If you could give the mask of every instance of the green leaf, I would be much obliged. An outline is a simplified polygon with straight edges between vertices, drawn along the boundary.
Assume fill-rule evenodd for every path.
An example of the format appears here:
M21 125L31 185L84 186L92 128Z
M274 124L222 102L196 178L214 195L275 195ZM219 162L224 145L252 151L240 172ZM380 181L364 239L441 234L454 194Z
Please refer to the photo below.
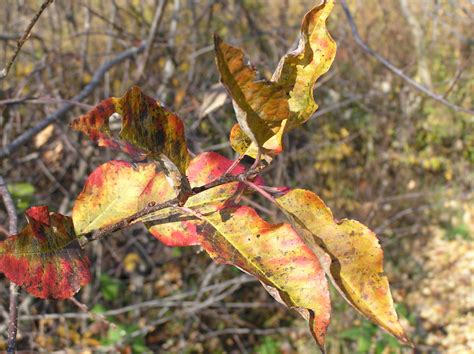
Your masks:
M11 194L16 206L18 212L22 212L31 206L34 200L34 195L36 191L35 187L31 184L27 182L20 182L18 183L11 183L8 185L8 189Z
M118 298L121 286L121 282L119 280L112 278L106 274L102 274L100 277L101 291L103 296L105 300L110 301L112 301Z
M266 336L265 338L264 336L262 343L255 348L255 353L260 354L277 354L281 353L281 351L279 347L279 342L272 338L273 337Z

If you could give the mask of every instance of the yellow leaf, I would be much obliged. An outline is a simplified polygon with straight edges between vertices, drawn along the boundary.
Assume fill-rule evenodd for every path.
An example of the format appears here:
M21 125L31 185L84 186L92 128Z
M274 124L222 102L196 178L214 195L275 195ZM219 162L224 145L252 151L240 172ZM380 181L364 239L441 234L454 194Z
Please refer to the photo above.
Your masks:
M399 322L395 310L387 278L383 270L383 252L375 234L364 225L354 220L335 221L331 211L317 195L307 190L296 189L277 199L277 203L292 221L300 235L315 254L319 255L320 260L337 289L350 304L368 318L404 343L409 342Z
M127 254L123 262L125 271L129 273L133 273L135 270L141 258L137 253L133 252L128 254Z
M326 29L326 21L334 5L334 0L328 0L310 10L304 17L301 27L301 34L297 49L285 55L281 60L271 80L256 80L256 72L254 68L244 63L244 54L242 50L223 43L218 36L215 42L216 58L222 82L227 89L233 100L234 108L240 128L233 127L230 139L232 147L238 152L255 158L259 149L264 151L268 161L274 155L278 154L283 150L282 141L283 134L299 126L309 119L318 107L313 98L313 89L317 79L327 71L333 62L336 51L336 44Z

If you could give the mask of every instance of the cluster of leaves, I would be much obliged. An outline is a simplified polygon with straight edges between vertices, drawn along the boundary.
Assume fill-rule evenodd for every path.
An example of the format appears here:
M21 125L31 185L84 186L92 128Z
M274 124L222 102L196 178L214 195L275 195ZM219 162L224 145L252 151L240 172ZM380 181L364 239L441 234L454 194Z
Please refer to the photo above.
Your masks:
M309 190L267 187L258 173L285 149L281 139L287 132L302 125L318 109L312 95L316 80L328 70L335 56L336 46L326 29L326 21L333 7L333 1L326 1L307 13L303 20L298 48L283 57L270 80L258 80L256 70L245 62L243 51L215 37L216 60L222 83L231 96L238 123L231 129L230 142L236 152L256 159L251 170L216 153L208 152L192 157L187 147L183 123L179 117L142 92L139 87L133 87L120 98L108 98L72 123L72 127L85 133L100 146L123 151L133 159L134 163L115 160L99 166L88 178L83 190L76 200L71 218L50 211L43 205L26 210L27 225L21 232L0 243L0 270L11 280L37 297L62 299L71 297L90 280L89 262L82 252L81 246L105 234L136 223L143 223L154 237L169 246L201 246L214 261L235 266L256 277L277 301L295 310L308 322L311 333L322 350L329 321L331 308L327 277L352 307L404 343L407 339L398 321L386 276L383 271L383 253L375 234L365 226L354 220L336 221L329 209L317 195ZM258 192L274 203L287 217L288 223L272 224L262 219L254 209L239 203L241 193ZM108 123L111 117L121 117L121 130L117 135Z

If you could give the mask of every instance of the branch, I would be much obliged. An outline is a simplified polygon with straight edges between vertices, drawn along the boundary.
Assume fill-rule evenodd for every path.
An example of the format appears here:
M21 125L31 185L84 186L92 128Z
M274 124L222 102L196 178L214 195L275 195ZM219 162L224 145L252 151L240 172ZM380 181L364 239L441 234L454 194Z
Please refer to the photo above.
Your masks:
M31 30L39 19L41 15L44 11L54 0L46 0L42 5L31 21L24 33L18 41L17 43L17 47L12 57L4 69L0 71L0 80L4 79L8 74L13 64L21 49L25 42L29 39Z
M457 112L462 112L474 115L474 111L463 107L458 106L448 101L442 96L431 91L423 85L417 82L405 74L402 70L398 68L371 48L364 42L361 38L354 20L346 2L346 0L341 0L341 4L350 25L352 34L356 43L368 54L375 58L388 69L412 86L429 97L443 104Z
M18 309L18 287L12 281L10 284L9 319L8 332L8 340L7 353L15 353L17 329ZM17 215L15 206L12 197L2 176L0 174L0 193L7 211L9 223L9 234L12 235L17 234Z
M183 206L178 197L159 204L150 203L144 208L138 212L116 223L98 229L87 234L83 235L87 240L81 244L83 246L94 241L99 240L112 233L125 228L139 221L144 217L164 209L171 208L177 208ZM269 166L261 165L253 169L250 169L238 175L225 175L213 181L202 186L192 188L192 196L217 186L232 182L239 182L246 181L255 177Z
M136 76L137 80L141 78L146 67L156 34L161 24L164 14L164 10L168 0L161 0L160 3L156 9L149 34L146 43L147 43L147 47L144 53L143 59L141 63L138 67Z
M95 87L99 85L105 75L111 68L140 53L145 49L147 43L143 43L139 46L130 48L122 52L112 59L102 64L95 72L91 81L83 88L79 94L75 96L63 106L59 109L41 121L36 125L26 131L6 146L0 150L0 158L4 158L12 153L49 125L60 118L75 106L77 101L78 102L83 100L91 94Z

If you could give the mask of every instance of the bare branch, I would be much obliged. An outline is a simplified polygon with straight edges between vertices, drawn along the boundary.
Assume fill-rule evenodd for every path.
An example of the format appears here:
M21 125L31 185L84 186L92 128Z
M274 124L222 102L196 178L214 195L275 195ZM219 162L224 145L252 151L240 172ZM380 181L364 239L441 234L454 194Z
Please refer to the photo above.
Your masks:
M143 59L137 70L136 78L139 79L141 78L143 74L148 61L151 50L153 45L153 41L155 40L156 34L158 31L163 18L164 12L165 7L167 3L167 0L161 0L159 5L157 7L153 20L152 24L146 43L147 43L147 47L144 53Z
M8 336L8 340L7 353L15 353L16 345L18 310L18 287L11 281L10 286L9 313ZM0 174L0 194L2 197L8 215L9 225L9 234L13 235L17 233L17 215L15 205L3 177Z
M4 79L8 74L12 66L22 47L27 40L30 36L31 31L34 26L39 19L41 15L44 11L54 0L46 0L42 5L31 21L24 33L18 41L16 50L12 57L4 69L0 70L0 80Z
M412 86L429 97L443 104L457 112L462 112L474 115L474 111L463 107L458 106L448 101L442 96L431 91L405 74L402 70L398 68L371 48L363 41L359 34L357 27L347 4L346 0L341 0L341 4L350 25L352 34L356 43L368 54L372 56L376 59L388 69Z

